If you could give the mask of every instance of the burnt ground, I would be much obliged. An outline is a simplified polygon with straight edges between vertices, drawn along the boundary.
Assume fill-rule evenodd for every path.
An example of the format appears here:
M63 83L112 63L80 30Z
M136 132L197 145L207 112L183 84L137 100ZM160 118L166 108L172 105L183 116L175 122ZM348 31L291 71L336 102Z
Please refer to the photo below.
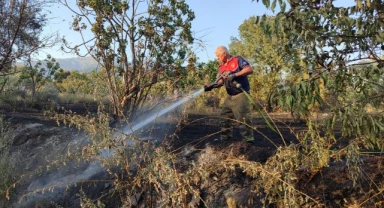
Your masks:
M238 133L238 129L234 128L234 139L230 141L219 141L220 135L218 124L219 118L212 115L189 115L176 131L178 136L164 140L166 146L171 146L172 151L177 152L181 152L192 146L196 151L185 158L191 160L197 160L195 155L208 146L213 148L216 152L230 152L234 155L241 156L249 161L254 161L263 164L272 156L276 153L277 148L289 145L295 145L300 146L295 135L307 130L306 123L301 121L296 122L287 114L273 114L272 117L281 134L281 136L273 131L267 126L262 118L255 115L253 119L255 143L251 144L242 141ZM336 159L331 157L329 165L321 169L312 171L304 170L299 170L297 182L294 184L296 189L304 193L321 204L302 203L301 207L383 207L384 203L383 184L382 180L384 177L384 156L373 151L373 154L361 154L361 174L355 185L352 180L345 158ZM230 180L224 179L221 180L237 183L242 187L247 187L252 186L252 179L248 177L245 173L239 171L234 174ZM331 149L341 149L348 145L349 139L336 134L337 138L337 142ZM261 207L262 204L255 203L251 205L244 203L240 207ZM287 207L284 205L272 204L272 207ZM256 201L260 201L260 196L256 196L251 200ZM365 152L370 151L361 149L360 152ZM222 184L221 188L227 188L227 186ZM212 180L212 178L207 178L207 180ZM244 194L249 194L250 190Z
M181 124L181 127L177 131L178 139L171 141L172 147L175 149L181 148L185 145L192 145L199 149L202 148L208 144L223 148L234 143L243 143L250 148L257 149L262 149L266 152L275 152L276 147L288 145L292 143L298 143L295 134L306 129L305 123L301 122L295 122L285 114L277 114L272 116L281 134L280 135L269 128L261 117L253 116L252 126L255 128L254 135L255 140L254 143L244 143L241 139L238 128L234 125L233 136L233 140L227 141L220 141L220 130L219 126L220 118L214 115L195 115L188 115L188 120ZM261 157L257 157L251 156L250 160L262 162L266 160L269 156ZM249 153L253 154L253 150Z
M296 122L291 119L289 115L283 114L276 114L272 115L283 138L268 128L263 119L255 115L253 118L253 126L257 129L254 133L255 143L251 144L243 142L238 135L238 129L234 128L234 139L230 141L217 141L220 137L218 124L219 118L212 115L205 115L191 114L186 117L178 125L174 122L169 122L159 123L146 132L151 135L147 137L163 138L158 140L158 145L162 145L177 153L182 152L187 148L193 147L193 151L185 157L188 160L195 160L199 152L208 146L219 152L230 152L238 156L243 155L246 160L258 162L264 164L269 158L275 154L278 147L298 143L295 134L306 130L306 125L302 122ZM302 207L382 207L384 200L384 186L382 180L384 177L384 165L383 156L378 154L365 154L361 155L362 163L362 175L359 179L357 184L353 184L349 173L348 166L343 158L339 161L331 161L329 166L317 171L307 172L303 171L299 176L295 185L296 189L304 193L322 204L321 206L317 206L312 204L303 204ZM46 125L55 125L55 122L48 119L35 111L13 112L5 112L6 118L12 118L17 123L17 117L21 118L24 122L29 119L41 120ZM230 180L222 179L227 183L236 183L243 187L250 187L253 180L241 171L236 171ZM75 105L73 109L79 113L90 110ZM340 139L338 148L342 148L348 143L348 139ZM210 194L207 188L200 194L203 200ZM255 202L251 205L242 205L242 207L260 207L260 203ZM254 196L253 201L260 201L260 196ZM222 203L222 207L226 207L225 198ZM269 207L282 207L276 204ZM226 184L222 184L223 185L216 188L224 188ZM205 180L212 180L212 178L208 178ZM199 207L205 207L200 204ZM243 193L247 195L250 193Z

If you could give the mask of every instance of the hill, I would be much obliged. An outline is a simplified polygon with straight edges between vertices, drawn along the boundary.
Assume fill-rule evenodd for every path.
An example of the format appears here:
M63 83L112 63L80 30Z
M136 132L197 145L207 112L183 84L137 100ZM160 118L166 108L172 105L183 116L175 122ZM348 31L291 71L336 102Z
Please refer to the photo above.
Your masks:
M87 72L100 68L99 64L91 57L84 57L64 58L56 58L55 56L55 58L58 62L59 63L61 68L67 71L78 70L76 71ZM24 63L20 61L18 61L17 63L16 61L16 66L20 66L20 67L24 66ZM34 66L38 60L34 61L32 63Z
M56 59L59 63L61 68L65 70L73 70L84 71L86 72L100 68L99 64L91 57L77 57L73 58L66 58L62 59L58 58Z

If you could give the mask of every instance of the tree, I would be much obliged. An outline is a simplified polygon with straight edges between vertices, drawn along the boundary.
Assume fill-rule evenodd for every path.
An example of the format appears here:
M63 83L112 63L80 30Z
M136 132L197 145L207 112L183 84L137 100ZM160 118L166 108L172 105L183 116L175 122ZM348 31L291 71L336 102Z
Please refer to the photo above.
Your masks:
M112 102L115 107L115 114L121 116L130 112L134 112L135 108L144 100L153 85L167 78L167 72L174 73L176 67L185 61L188 45L194 41L191 35L191 22L194 18L194 14L185 2L172 0L167 1L159 0L141 1L137 0L127 1L114 0L110 1L99 1L95 0L89 1L77 0L78 12L71 8L76 14L73 24L73 29L82 35L84 31L89 29L93 32L93 37L76 46L68 48L80 55L92 55L105 68L108 78L108 84ZM84 54L80 53L81 46L87 50ZM66 0L61 0L63 4L70 8Z
M20 77L20 81L24 82L27 85L29 85L32 95L32 101L34 101L36 92L43 86L44 86L46 82L52 81L55 76L56 72L60 69L60 66L56 59L48 55L46 59L43 61L38 61L34 64L34 66L30 55L26 63L26 64L22 70L21 73Z
M263 0L264 5L268 8L274 10L278 2L281 10L276 16L275 27L271 27L268 23L264 23L264 33L268 35L274 35L288 39L284 52L290 53L294 45L299 43L302 47L300 57L308 68L311 76L289 87L281 87L282 91L279 102L293 109L297 109L306 119L308 129L300 138L304 157L311 158L311 163L318 170L327 165L330 160L345 157L351 178L355 184L361 175L361 149L377 150L384 151L384 89L384 60L381 55L383 48L384 32L383 28L384 8L384 3L380 0L357 0L355 5L348 7L336 7L333 0L318 0L312 1L302 0L288 1L289 10L285 11L287 5L285 1L279 0ZM328 116L321 121L314 119L310 108L318 103L328 110ZM348 139L348 145L340 150L337 144L339 139ZM320 93L325 93L327 99L321 99ZM320 87L323 82L324 90ZM341 131L341 136L336 134Z
M299 95L305 94L313 100L313 94L318 94L319 89L309 90L308 86L312 86L318 80L324 81L327 93L335 98L332 103L328 103L328 108L330 108L333 115L328 125L329 134L336 123L342 123L343 136L353 136L368 148L376 146L384 150L383 134L384 130L383 116L374 117L366 110L369 105L382 114L384 95L382 90L373 91L368 89L384 88L382 80L374 77L382 77L384 70L384 60L380 55L383 49L384 31L382 25L384 14L384 4L381 0L367 1L357 0L355 6L347 7L336 7L331 0L324 0L310 1L299 0L290 2L290 9L285 12L285 2L279 1L282 12L277 13L278 27L265 27L266 34L272 34L288 38L288 43L284 50L288 53L292 51L291 45L299 41L303 46L301 57L312 72L312 77L295 88L302 93L294 93ZM276 6L276 0L270 1L263 1L266 6L272 9ZM289 96L290 100L298 100L297 96ZM307 106L302 110L307 110L308 105L299 102L298 105ZM352 89L354 96L346 96Z
M71 75L71 72L69 71L65 71L64 69L60 68L54 75L54 80L55 82L60 84L61 83L69 76Z
M94 89L93 83L87 74L81 73L77 71L72 71L69 76L68 76L59 84L60 88L63 91L68 93L77 94L92 94Z
M219 68L220 63L215 59L216 60L211 60L206 63L203 68L204 68L205 74L206 74L205 81L210 82L211 82L217 79L218 68Z
M43 9L52 3L48 0L0 0L0 45L1 43L0 52L0 74L4 75L10 72L12 64L18 59L24 58L28 58L31 54L44 47L48 47L53 44L55 41L52 36L41 37L41 35L43 28L47 23L48 19Z

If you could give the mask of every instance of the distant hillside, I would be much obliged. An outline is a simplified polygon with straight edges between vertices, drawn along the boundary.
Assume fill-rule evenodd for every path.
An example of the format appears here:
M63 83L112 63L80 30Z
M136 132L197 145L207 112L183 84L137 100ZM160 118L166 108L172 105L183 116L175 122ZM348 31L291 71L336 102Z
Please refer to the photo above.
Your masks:
M100 67L96 61L91 57L78 57L74 58L62 58L64 59L56 58L56 59L59 63L61 68L67 71L76 70L82 72L88 72L97 69L101 68ZM23 65L24 67L24 63L20 61L18 61L17 63L16 61L16 66L22 67ZM33 61L32 63L33 65L38 61Z
M100 67L96 61L91 57L79 57L77 58L68 58L62 59L58 58L56 59L59 63L61 68L65 70L73 70L84 71L86 72L100 68Z

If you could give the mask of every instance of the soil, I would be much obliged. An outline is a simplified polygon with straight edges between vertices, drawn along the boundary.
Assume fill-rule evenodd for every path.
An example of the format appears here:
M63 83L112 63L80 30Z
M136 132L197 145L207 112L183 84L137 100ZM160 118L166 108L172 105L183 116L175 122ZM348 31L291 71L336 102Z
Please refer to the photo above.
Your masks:
M238 128L234 128L234 139L229 141L220 141L218 119L215 114L209 115L192 114L182 118L182 122L178 125L174 122L159 123L147 134L148 138L154 137L159 138L156 145L164 145L171 151L180 153L192 147L193 151L183 156L188 160L196 160L198 154L208 147L218 152L230 152L234 155L243 156L247 160L263 164L276 153L277 148L297 143L296 134L306 130L306 123L294 121L288 114L273 114L272 116L283 138L278 134L268 128L263 119L254 114L253 119L253 126L257 129L254 133L255 143L244 143L238 135ZM361 155L363 176L359 178L358 184L353 184L345 160L330 162L329 166L310 173L304 171L296 181L295 188L321 203L323 205L303 204L301 207L382 207L384 200L383 188L384 168L383 156L375 154L376 155ZM250 195L253 179L241 171L236 171L227 178L218 178L224 182L215 184L215 190L228 188L228 183L241 187L238 192L241 196ZM15 123L20 116L24 122L29 119L39 120L39 122L49 126L56 125L53 121L34 111L27 111L14 113L5 111L6 118L12 118ZM259 200L265 196L265 191L259 189L260 193L251 196L253 202L249 203L249 197L242 202L236 202L238 207L259 207L263 205ZM213 186L201 189L201 198L205 199L211 194L216 194L221 200L217 202L218 207L231 207L225 197L225 193L211 193ZM90 110L79 106L72 106L75 112L83 113ZM348 143L348 139L344 139L338 144L340 149ZM209 181L217 180L217 175L205 179ZM284 207L283 205L276 203L268 207ZM202 203L197 203L196 207L204 207Z

